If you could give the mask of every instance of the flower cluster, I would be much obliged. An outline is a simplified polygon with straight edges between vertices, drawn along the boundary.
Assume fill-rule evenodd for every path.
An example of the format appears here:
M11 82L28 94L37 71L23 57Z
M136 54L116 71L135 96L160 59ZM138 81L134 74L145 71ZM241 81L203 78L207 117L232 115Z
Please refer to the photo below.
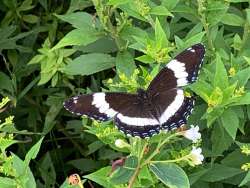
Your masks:
M199 127L197 126L193 127L195 126L191 125L191 128L185 131L180 132L180 134L184 136L186 138L190 140L194 143L196 143L201 139L201 135L199 131Z
M201 148L197 148L193 146L193 147L189 155L188 154L188 159L190 159L189 163L193 166L202 164L203 159L204 161L204 156L202 154L202 150Z

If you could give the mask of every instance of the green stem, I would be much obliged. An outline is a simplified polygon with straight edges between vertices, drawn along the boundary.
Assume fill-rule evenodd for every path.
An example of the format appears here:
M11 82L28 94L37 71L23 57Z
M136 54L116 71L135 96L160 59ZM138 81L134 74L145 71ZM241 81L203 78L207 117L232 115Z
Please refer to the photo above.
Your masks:
M150 163L172 163L180 161L185 160L188 158L189 154L188 155L175 159L171 160L157 161L150 161Z
M151 160L159 153L161 148L171 139L179 135L179 133L177 132L173 134L172 134L168 137L166 139L162 140L162 137L158 144L156 148L153 152L146 160L142 162L145 152L148 146L148 142L145 142L143 148L139 153L138 158L138 164L133 175L130 179L129 181L128 188L132 188L133 185L141 169L146 165L152 162ZM169 160L169 162L172 161L174 162L174 160ZM186 156L182 157L183 158L188 156ZM181 158L179 160L183 160ZM175 159L176 161L179 159Z
M214 54L215 51L213 43L211 36L209 27L209 23L207 23L206 16L204 11L205 7L206 6L202 4L204 3L203 0L197 0L198 6L198 13L201 17L201 19L200 19L204 29L205 29L206 35L207 36L209 49L211 49Z
M152 159L159 153L161 149L168 141L174 137L175 137L179 134L177 132L173 134L168 137L164 140L159 142L156 148L152 154L146 159L142 165L143 166L149 164Z
M140 171L143 166L142 167L141 162L143 158L145 152L148 145L148 144L146 141L145 143L142 150L141 151L140 155L139 153L138 164L133 175L130 179L129 181L128 188L132 188L133 185Z

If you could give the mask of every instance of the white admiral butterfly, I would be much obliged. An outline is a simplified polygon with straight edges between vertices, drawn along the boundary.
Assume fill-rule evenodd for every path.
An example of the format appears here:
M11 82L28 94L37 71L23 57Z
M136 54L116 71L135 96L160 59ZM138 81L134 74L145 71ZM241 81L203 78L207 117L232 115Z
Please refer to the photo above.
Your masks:
M142 138L149 137L160 132L160 130L172 130L180 127L185 124L189 115L190 115L194 105L194 98L185 97L182 87L197 80L198 73L204 57L205 49L202 44L196 44L189 48L188 48L179 54L164 67L151 82L147 90L138 89L137 94L124 93L108 92L106 93L102 92L76 96L65 101L64 106L67 110L77 115L84 115L97 120L106 121L113 118L118 129L128 135L137 136Z

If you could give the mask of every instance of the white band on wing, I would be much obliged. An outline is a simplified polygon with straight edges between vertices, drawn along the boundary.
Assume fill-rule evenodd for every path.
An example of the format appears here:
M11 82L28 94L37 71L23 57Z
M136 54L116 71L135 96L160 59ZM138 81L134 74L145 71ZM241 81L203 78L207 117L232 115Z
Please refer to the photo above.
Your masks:
M177 94L174 100L165 110L159 119L161 124L165 123L165 122L177 112L182 105L184 101L184 93L182 89L177 89Z
M181 62L177 61L179 60L173 59L175 60L172 60L168 63L166 67L172 70L173 71L175 76L177 80L177 85L178 87L187 85L188 83L187 76L188 78L188 73L186 71L185 64Z
M100 113L103 113L107 115L107 116L111 118L115 116L118 112L111 108L110 107L108 103L106 102L105 97L105 93L95 93L94 95L93 93L93 98L92 105L93 105L98 109Z

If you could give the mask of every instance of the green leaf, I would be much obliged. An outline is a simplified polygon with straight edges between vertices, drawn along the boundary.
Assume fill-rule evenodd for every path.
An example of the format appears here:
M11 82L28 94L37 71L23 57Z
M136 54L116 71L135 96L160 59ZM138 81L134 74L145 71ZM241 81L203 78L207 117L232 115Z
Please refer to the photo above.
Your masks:
M245 86L250 77L249 71L250 73L250 67L249 67L247 68L246 68L237 72L232 78L232 82L237 82L239 86L240 87Z
M185 39L185 44L184 48L187 48L193 45L201 42L203 37L204 36L206 32L200 32L196 34L187 39Z
M75 168L78 169L83 172L86 173L86 172L90 172L102 167L102 162L100 161L98 161L90 159L85 158L81 158L79 159L71 160L68 162L66 163L71 165Z
M71 13L63 15L59 15L55 14L56 17L64 21L70 23L73 27L83 30L89 29L87 30L92 30L94 29L93 25L95 24L93 16L89 14L86 12L73 12L75 13Z
M17 187L16 182L15 180L7 177L0 177L0 187L5 188L16 188Z
M108 178L109 174L111 171L111 167L104 167L97 171L88 175L83 176L83 178L89 179L95 182L104 187L110 188L114 188L115 186L110 182Z
M236 134L239 127L239 120L237 114L230 108L229 108L225 110L221 116L221 120L222 124L223 125L225 129L228 133L233 139L234 140L235 140Z
M38 85L42 85L46 83L50 80L51 80L52 76L53 78L54 72L55 71L50 71L52 72L41 73L43 72L40 73L41 77L38 83Z
M241 182L239 186L240 187L248 183L249 181L250 183L250 171L248 171L246 175L242 181Z
M35 15L30 14L28 15L24 15L22 18L25 22L33 24L38 22L39 21L39 17L38 17Z
M12 145L16 143L18 143L18 141L16 140L2 138L1 140L0 138L0 148L3 153L6 149L7 148Z
M18 185L21 187L36 187L36 183L33 175L28 165L23 161L16 155L12 153L13 161L13 167L15 170L16 174L16 178L18 178Z
M154 30L155 28L155 40L157 44L158 47L163 47L167 46L168 42L167 37L166 39L166 35L157 17L156 19L155 26Z
M221 160L221 164L231 167L236 168L241 168L241 167L244 163L248 163L249 161L249 156L242 154L240 149L237 149L228 154L227 155L225 158Z
M224 127L218 124L215 124L213 127L211 139L212 143L212 150L213 156L220 156L224 151L228 149L231 144L233 143L233 139L232 138L224 128Z
M163 5L169 10L171 10L175 8L179 1L180 0L162 0L161 3L162 1L162 5Z
M87 45L88 46L76 46L73 48L83 52L84 53L105 53L116 52L118 50L114 40L109 37L103 37L92 43Z
M143 55L138 57L135 59L144 63L151 64L149 63L154 63L155 61L151 56L147 55Z
M110 181L114 184L120 184L127 183L129 180L133 175L138 164L138 160L137 157L133 156L131 156L125 160L125 165L116 170L112 175Z
M243 18L235 14L229 13L227 13L222 17L221 22L224 24L234 26L243 26L245 22Z
M152 8L151 8L149 13L155 15L169 16L174 17L174 16L166 7L162 6L156 6Z
M28 152L25 157L25 163L28 165L31 159L35 159L37 155L40 150L41 145L44 138L43 136L37 143L33 146L32 147Z
M118 53L117 57L116 58L116 67L118 71L119 75L121 73L125 74L128 78L131 76L136 68L133 57L128 51L126 51Z
M189 175L188 178L189 176L190 185L192 185L198 181L199 181L199 180L203 175L207 173L208 170L206 169L202 169L198 171Z
M109 69L115 66L115 58L107 54L97 53L92 53L90 54L82 55L75 59L66 66L62 71L70 75L90 75L104 70Z
M86 28L84 29L75 29L66 34L51 50L55 50L59 48L66 47L64 46L77 45L87 45L91 43L92 43L98 39L102 37L102 34L98 32L95 30L90 30Z
M198 81L188 87L192 89L191 90L201 97L202 99L208 103L209 99L209 95L212 93L213 89L213 87L208 83L202 80L200 80Z
M56 181L56 174L55 170L51 156L49 152L47 152L43 158L41 162L39 160L39 166L38 168L40 173L40 177L42 178L45 183L44 187L55 187Z
M93 153L98 150L104 146L104 143L99 140L95 141L88 145L88 150L86 154L87 155L89 155Z
M229 3L226 4L225 2L221 1L209 1L206 3L208 3L206 8L207 12L206 10L207 17L207 21L210 27L214 26L215 25L219 22L221 21L221 20L228 10L229 6Z
M241 105L246 105L250 104L250 92L247 93L242 96L237 98L236 102L232 104L230 104L230 106Z
M129 0L109 0L107 4L110 5L117 6L123 4L125 4L131 1Z
M235 175L243 173L243 171L241 169L228 167L224 165L216 164L214 164L208 171L206 174L201 177L201 181L202 180L206 182L215 182L227 179L228 178L235 176Z
M10 92L11 94L13 91L13 85L11 80L5 73L1 72L0 73L0 90L6 90Z
M57 116L61 110L63 101L64 100L64 96L49 96L47 100L47 102L50 107L46 114L45 119L43 130L43 134L45 134L49 133L54 126L56 122L55 120Z
M224 89L228 87L228 79L227 72L219 54L217 52L215 61L216 65L216 69L213 83L214 87L219 87L220 89Z
M150 165L150 170L155 174L158 179L162 181L162 183L163 183L170 188L186 188L190 187L189 181L187 176L185 172L180 167L175 164L169 163L165 163L159 162L161 163L154 163Z

